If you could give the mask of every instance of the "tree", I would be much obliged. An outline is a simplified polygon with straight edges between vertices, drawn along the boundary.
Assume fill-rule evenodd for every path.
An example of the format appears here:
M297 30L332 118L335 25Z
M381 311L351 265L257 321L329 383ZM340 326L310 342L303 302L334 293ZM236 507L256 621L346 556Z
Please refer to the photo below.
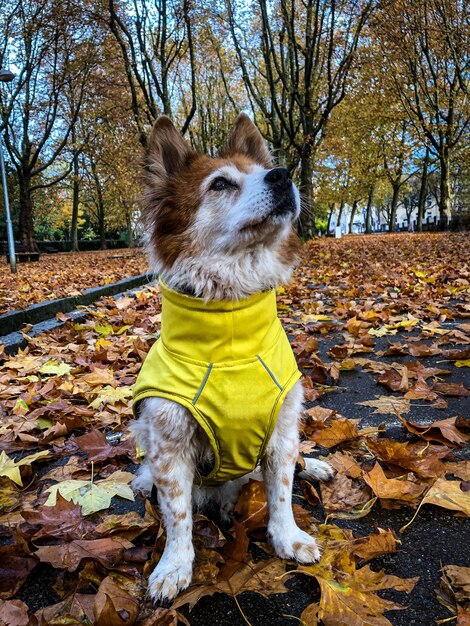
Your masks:
M19 234L21 241L31 249L35 248L32 195L35 190L51 187L65 178L71 170L71 164L49 177L45 176L64 154L82 104L88 75L93 63L94 40L83 28L77 27L77 9L75 3L44 0L20 0L10 5L10 11L4 23L5 46L0 57L0 65L6 57L10 58L21 71L8 91L0 90L1 115L6 126L5 143L18 177L20 210L19 219ZM65 94L72 84L75 92L74 105L70 111L65 105ZM8 57L6 45L11 49Z
M281 139L287 140L295 155L296 164L300 166L300 186L306 203L312 207L314 160L318 147L323 139L331 112L345 97L349 76L362 30L373 7L373 1L346 1L306 0L301 3L291 0L268 3L263 0L257 0L255 16L247 15L245 4L236 6L234 0L226 0L228 23L248 93L261 110L268 121L274 145ZM303 236L311 235L313 228L313 214L303 213L301 228ZM246 25L247 19L259 32L259 42L245 39L243 33L253 29ZM257 80L266 82L267 94L261 92Z
M467 3L463 0L389 0L382 4L374 22L376 34L381 44L387 68L392 72L401 101L416 130L424 136L439 160L440 168L440 191L439 204L441 225L445 225L451 212L451 190L450 177L453 153L470 122L470 105L468 99L468 86L470 78L470 14Z
M106 21L119 46L123 60L131 96L131 106L141 145L146 146L148 129L161 112L170 116L174 111L175 96L174 89L180 61L186 56L189 58L189 81L191 97L191 106L182 124L182 132L185 133L196 110L196 81L194 63L195 56L191 17L190 0L135 0L128 11L126 5L116 0L108 0L107 11L102 12L99 17Z

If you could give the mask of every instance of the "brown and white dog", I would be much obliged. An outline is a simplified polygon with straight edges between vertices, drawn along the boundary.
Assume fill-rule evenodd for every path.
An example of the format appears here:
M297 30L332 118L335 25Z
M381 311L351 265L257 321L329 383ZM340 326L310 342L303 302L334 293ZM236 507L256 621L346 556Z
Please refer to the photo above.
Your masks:
M144 215L153 271L171 288L207 300L239 300L277 286L288 280L297 257L298 241L292 227L300 212L299 194L286 169L273 167L270 154L259 132L247 116L242 114L237 120L227 145L219 158L212 158L194 152L180 135L167 117L158 118L149 139L146 167L146 189ZM254 474L214 487L198 488L193 485L198 465L211 465L213 453L206 435L186 408L170 400L159 398L147 398L139 404L139 418L134 427L141 447L147 451L147 459L134 483L135 488L149 492L155 483L167 533L165 550L149 581L149 593L154 601L170 600L191 583L194 555L192 539L192 508L215 500L222 516L228 516L236 501L240 488ZM299 443L298 427L303 401L302 385L298 381L284 400L257 479L264 478L269 508L268 534L278 557L309 563L319 560L319 551L314 538L296 526L291 507L292 484ZM333 474L330 465L309 459L308 472L315 478L326 480Z

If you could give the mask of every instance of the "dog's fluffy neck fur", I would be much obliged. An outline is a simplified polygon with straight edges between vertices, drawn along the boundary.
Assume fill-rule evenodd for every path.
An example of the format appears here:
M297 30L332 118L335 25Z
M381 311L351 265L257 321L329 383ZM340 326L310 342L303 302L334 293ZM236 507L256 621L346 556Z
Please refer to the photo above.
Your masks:
M246 251L228 256L226 254L207 256L205 258L193 257L178 259L172 267L168 269L161 268L157 261L155 270L169 287L192 296L202 298L206 301L222 300L235 301L243 299L251 295L274 288L288 281L294 265L285 262L282 257L282 245L277 248L258 246L250 251Z

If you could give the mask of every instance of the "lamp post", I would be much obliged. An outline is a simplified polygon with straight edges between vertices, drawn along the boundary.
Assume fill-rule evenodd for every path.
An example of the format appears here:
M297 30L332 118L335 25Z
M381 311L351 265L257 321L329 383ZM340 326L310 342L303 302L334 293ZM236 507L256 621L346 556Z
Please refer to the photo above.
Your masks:
M8 243L10 268L12 273L17 273L16 262L16 258L14 237L13 228L11 219L9 201L7 183L3 153L3 147L0 132L0 164L1 176L4 200L6 217L6 222ZM14 75L11 71L4 69L0 69L0 82L10 82L14 79Z

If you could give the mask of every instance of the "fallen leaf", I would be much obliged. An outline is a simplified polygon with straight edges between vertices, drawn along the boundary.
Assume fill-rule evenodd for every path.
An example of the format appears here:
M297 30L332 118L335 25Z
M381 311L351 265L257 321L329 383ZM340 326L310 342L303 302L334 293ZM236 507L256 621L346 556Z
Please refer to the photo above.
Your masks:
M33 556L25 554L23 547L14 544L0 547L0 598L9 598L14 595L26 580L28 576L37 564L37 560Z
M346 476L338 473L326 483L320 483L322 503L326 511L349 511L364 504L370 500L370 492L365 488L357 484Z
M15 461L9 457L3 450L0 456L0 476L6 476L12 480L19 486L23 485L19 468L22 466L29 465L38 459L51 456L50 452L46 451L42 451L25 457L18 461Z
M94 482L83 480L70 480L59 483L48 488L46 492L49 496L45 503L45 506L55 506L58 492L66 499L82 506L82 514L86 516L109 507L112 499L115 495L130 500L134 501L134 494L128 483L132 481L135 476L131 473L118 470L105 479Z
M460 446L464 445L470 438L470 436L458 430L456 424L457 416L443 420L433 422L427 425L422 425L404 418L400 416L400 420L408 431L419 436L428 441L436 441L445 445Z
M432 388L435 391L443 395L459 397L464 396L470 396L470 391L464 387L463 383L435 383Z
M418 443L413 444L396 442L390 439L367 438L367 442L368 448L378 457L389 465L401 467L412 471L424 478L433 478L444 475L445 471L445 465L440 459L449 455L451 451L450 448L442 446Z
M94 605L93 609L94 613L96 626L132 626L136 621L140 611L139 603L128 592L113 581L110 577L105 577L101 583L94 600Z
M362 475L362 471L360 465L356 462L351 454L347 452L336 451L332 456L328 458L328 461L331 466L336 469L338 473L344 474L352 478L358 478Z
M83 518L80 506L68 501L61 496L59 491L57 496L55 506L49 506L45 505L31 511L22 511L21 515L29 525L23 525L21 529L23 533L30 534L36 539L43 537L55 537L67 540L79 539L83 538L94 529L94 525Z
M312 434L312 438L317 445L329 448L333 447L345 441L357 438L359 435L356 425L346 419L342 420L334 419L330 424L317 431Z
M127 456L132 459L135 458L135 441L132 439L128 439L122 443L112 446L107 440L104 434L98 430L93 430L86 434L75 438L74 441L87 455L89 461L101 461L120 456Z
M65 542L58 545L46 546L39 547L33 554L42 562L50 563L54 567L58 569L66 569L70 572L75 571L79 566L83 560L90 559L96 561L106 568L111 568L116 566L121 559L124 549L123 544L110 538L102 538L104 539L82 540L76 540L69 542Z
M235 510L239 517L240 522L244 525L247 534L259 528L267 527L268 514L265 490L263 482L250 480L248 484L243 486Z
M354 555L365 561L369 561L380 556L387 554L392 554L396 552L398 540L392 530L385 530L378 528L376 533L355 540L355 546L352 551Z
M404 477L401 479L391 478L387 478L379 463L376 462L372 470L363 474L364 481L368 484L376 496L381 499L395 500L412 505L417 504L417 500L427 488L427 485L417 483Z
M22 600L9 600L5 601L0 599L0 626L30 626L30 621L28 613L28 607Z
M463 480L470 483L470 460L464 460L464 461L445 463L446 473L451 473Z
M408 413L410 409L410 403L408 399L391 396L378 396L373 400L365 401L357 403L356 404L370 407L375 409L374 414L379 414L394 415Z
M470 516L470 492L462 491L462 485L461 481L451 481L440 478L438 478L421 501L417 510L414 516L405 526L400 529L400 532L404 532L415 519L423 505L428 504L433 504L448 509L464 513L465 515Z

